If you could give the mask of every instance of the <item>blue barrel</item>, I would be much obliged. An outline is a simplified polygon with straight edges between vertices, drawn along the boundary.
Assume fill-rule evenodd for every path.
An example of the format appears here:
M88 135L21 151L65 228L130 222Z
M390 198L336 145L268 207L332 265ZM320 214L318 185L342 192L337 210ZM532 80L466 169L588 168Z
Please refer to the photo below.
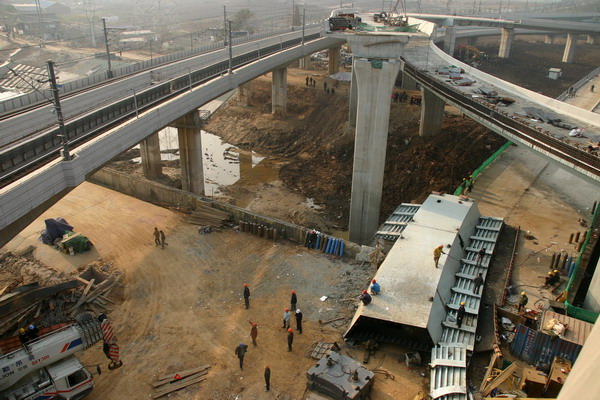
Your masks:
M341 239L341 244L339 254L339 255L341 258L344 254L345 246L345 242L342 240Z

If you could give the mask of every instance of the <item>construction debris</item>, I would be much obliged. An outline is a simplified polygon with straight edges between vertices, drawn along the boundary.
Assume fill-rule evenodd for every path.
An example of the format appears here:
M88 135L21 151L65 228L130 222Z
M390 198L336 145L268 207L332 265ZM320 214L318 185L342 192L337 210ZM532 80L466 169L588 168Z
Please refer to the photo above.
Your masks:
M194 384L199 383L205 380L208 370L211 366L207 364L203 366L188 370L177 372L160 377L151 385L156 389L152 399L156 399Z
M359 362L349 357L345 356L333 351L326 355L307 371L307 375L308 381L307 385L308 389L313 390L330 397L338 399L344 398L350 400L367 398L374 380L374 373L366 368Z

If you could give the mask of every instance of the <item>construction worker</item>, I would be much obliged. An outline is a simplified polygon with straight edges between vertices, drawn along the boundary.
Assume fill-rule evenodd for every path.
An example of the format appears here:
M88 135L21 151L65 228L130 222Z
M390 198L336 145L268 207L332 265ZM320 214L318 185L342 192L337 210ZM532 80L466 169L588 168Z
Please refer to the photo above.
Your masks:
M526 292L522 291L524 292L521 292L518 303L518 312L521 312L521 309L526 307L526 306L528 302L528 298L526 294Z
M306 86L309 86L309 78L307 75L306 80Z
M292 351L292 347L294 336L293 330L290 328L286 331L288 332L287 335L288 351Z
M284 309L283 318L283 324L282 328L287 329L290 327L290 313L288 308L286 308Z
M166 236L164 232L165 231L160 230L159 235L160 233L160 240L161 248L164 249L166 244L167 246L168 244L166 242Z
M479 273L477 277L474 278L473 283L473 292L474 294L478 294L479 293L479 289L482 285L483 284L483 280L482 273Z
M249 320L249 322L251 326L251 330L250 334L254 346L257 346L256 337L257 339L257 324Z
M545 278L545 286L551 286L555 280L554 275L552 271L548 271L547 275Z
M154 236L155 244L157 246L161 244L160 237L160 233L157 227L155 227L153 235Z
M476 262L476 266L482 265L483 259L486 253L486 252L485 248L482 247L477 253Z
M464 317L466 313L465 304L464 300L463 302L460 303L460 306L457 312L456 323L457 323L457 327L460 328L462 324Z
M265 380L266 392L269 392L270 388L270 375L271 373L269 365L265 366L264 376Z
M31 324L28 329L27 334L30 341L33 340L37 339L39 335L39 330L35 325Z
M590 92L594 92L595 90L595 86L593 83L590 88Z
M245 304L245 308L248 309L250 305L249 299L250 297L250 291L247 283L244 283L244 289L243 293Z
M24 328L20 328L19 333L19 338L20 342L24 345L29 341L29 337L25 329Z
M554 270L553 273L553 278L551 284L552 285L558 283L560 280L560 274L559 270Z
M290 302L291 304L291 308L290 308L292 312L295 312L296 308L297 301L297 297L295 291L293 290L291 290L291 298Z
M297 309L295 313L296 324L297 328L296 328L299 332L299 334L302 334L302 324L303 314L302 314L300 309Z
M324 80L323 85L324 91L327 92L327 82L325 81Z
M440 245L434 249L433 253L434 257L435 267L438 268L438 265L441 254L447 254L443 252L443 245Z
M372 281L371 289L371 293L374 295L379 295L380 293L380 286L374 278Z
M363 289L361 296L360 294L359 298L365 306L369 304L372 300L372 298L365 289L364 291Z
M245 354L247 351L248 346L246 345L242 342L236 347L235 352L235 353L239 359L239 361L240 369L243 370L243 362Z

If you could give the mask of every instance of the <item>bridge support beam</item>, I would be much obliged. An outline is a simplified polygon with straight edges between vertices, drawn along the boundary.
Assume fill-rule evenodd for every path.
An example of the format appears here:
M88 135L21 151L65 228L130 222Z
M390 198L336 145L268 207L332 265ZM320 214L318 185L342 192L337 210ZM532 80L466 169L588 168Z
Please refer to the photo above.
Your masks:
M250 105L251 89L251 82L247 82L237 87L237 105L243 107L247 107Z
M501 36L498 56L501 58L509 58L512 44L514 37L514 29L510 28L501 28Z
M568 33L567 35L567 39L564 52L563 55L562 62L567 63L572 63L574 55L575 47L577 39L577 35L571 34L573 33Z
M339 72L341 59L341 47L337 46L339 47L330 48L329 50L328 69L328 74L330 75Z
M417 90L418 86L417 88L418 83L411 77L407 74L403 72L402 74L402 78L401 89L408 90Z
M441 131L443 121L445 102L431 91L423 87L421 89L422 96L421 113L421 117L419 131L419 136L433 136L439 134Z
M178 132L181 172L182 190L202 195L204 194L204 183L201 132L202 123L199 114L195 111L180 118L176 121L174 126L177 128Z
M594 44L595 42L595 36L593 35L586 35L586 43L589 44Z
M354 159L350 212L349 240L361 244L369 243L378 228L382 193L391 98L394 83L400 68L400 64L396 62L383 61L381 67L374 66L367 59L355 59L353 65L358 87L358 102L356 124Z
M444 44L444 52L445 52L451 56L455 55L454 54L456 41L456 27L452 26L447 26L445 31Z
M556 37L555 35L548 34L544 36L546 37L545 38L544 43L547 44L554 44Z
M287 68L280 68L282 69L272 70L272 114L278 117L285 117L287 109Z
M310 55L306 56L305 56L299 59L299 67L300 69L309 70L311 69L311 59Z
M141 142L140 143L140 152L144 177L151 179L160 177L162 174L162 168L159 136L158 131Z
M353 68L352 70L351 81L349 101L349 117L348 124L350 128L356 128L357 109L358 103L358 87L356 79L356 74Z

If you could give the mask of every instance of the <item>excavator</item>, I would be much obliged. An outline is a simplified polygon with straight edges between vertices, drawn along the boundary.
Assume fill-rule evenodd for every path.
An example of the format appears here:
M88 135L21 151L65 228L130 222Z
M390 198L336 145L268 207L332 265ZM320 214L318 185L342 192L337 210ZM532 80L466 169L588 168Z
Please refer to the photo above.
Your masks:
M458 55L458 58L467 61L483 60L487 60L488 56L486 52L482 51L475 47L465 44L456 46L456 51Z
M105 355L111 360L109 369L119 368L123 364L119 357L119 350L110 322L105 314L100 314L96 319L90 314L83 314L77 322L63 327L40 337L23 345L23 347L0 357L0 399L7 400L20 400L81 399L91 392L94 387L92 375L78 359L75 353L84 351L103 339ZM102 372L97 365L97 374Z

